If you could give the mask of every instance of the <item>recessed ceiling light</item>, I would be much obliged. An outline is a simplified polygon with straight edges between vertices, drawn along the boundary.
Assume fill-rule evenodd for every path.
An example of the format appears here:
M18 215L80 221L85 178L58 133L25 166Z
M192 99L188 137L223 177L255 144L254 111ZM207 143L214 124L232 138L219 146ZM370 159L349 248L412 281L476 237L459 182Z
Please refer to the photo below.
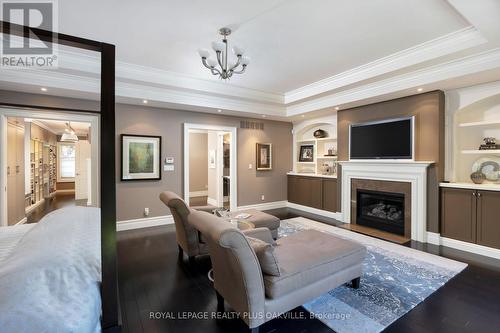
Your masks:
M339 106L336 106L335 109L336 110L338 111L340 108Z
M417 90L418 92L422 92L423 90L423 88L418 88Z
M301 117L304 118L306 116L302 114Z
M218 109L217 112L220 113L223 111L220 109Z
M148 100L143 100L143 104L148 104Z
M41 87L40 90L44 92L47 92L48 89L44 87Z
M262 118L266 118L266 115L262 115Z

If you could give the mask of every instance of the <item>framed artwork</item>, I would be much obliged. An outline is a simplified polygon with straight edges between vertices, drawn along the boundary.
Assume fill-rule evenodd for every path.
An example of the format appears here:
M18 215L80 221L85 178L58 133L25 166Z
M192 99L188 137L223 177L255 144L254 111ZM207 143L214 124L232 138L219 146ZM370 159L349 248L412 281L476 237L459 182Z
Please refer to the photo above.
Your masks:
M256 146L256 169L259 170L272 170L272 144L268 143L257 143Z
M209 150L208 153L208 165L210 169L215 169L216 167L216 151L214 150Z
M299 162L313 162L314 160L314 145L301 145L300 147Z
M161 180L161 136L132 135L128 134L121 134L121 141L122 154L121 163L121 181L152 180Z

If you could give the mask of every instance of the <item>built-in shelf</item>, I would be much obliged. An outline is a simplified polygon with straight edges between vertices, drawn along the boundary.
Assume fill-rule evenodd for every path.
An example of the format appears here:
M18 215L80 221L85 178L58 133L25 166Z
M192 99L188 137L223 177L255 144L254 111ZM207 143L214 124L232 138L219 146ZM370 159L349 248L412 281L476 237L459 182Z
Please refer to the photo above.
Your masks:
M483 155L481 154L488 155L495 154L500 154L500 149L479 150L478 150L462 150L461 153L464 154L478 154Z
M288 172L287 175L296 176L314 177L321 178L327 178L336 179L338 175L334 174L330 175L326 175L314 173L308 173L292 172Z
M296 142L298 143L313 143L317 140L315 139L308 139L306 140L300 140Z
M336 156L318 156L317 159L335 159L338 157Z
M300 162L296 162L302 164L306 164L313 165L317 163L313 162L302 162L298 161Z
M462 127L474 127L483 126L500 125L500 120L486 120L482 121L472 122L465 123L461 123L457 126Z

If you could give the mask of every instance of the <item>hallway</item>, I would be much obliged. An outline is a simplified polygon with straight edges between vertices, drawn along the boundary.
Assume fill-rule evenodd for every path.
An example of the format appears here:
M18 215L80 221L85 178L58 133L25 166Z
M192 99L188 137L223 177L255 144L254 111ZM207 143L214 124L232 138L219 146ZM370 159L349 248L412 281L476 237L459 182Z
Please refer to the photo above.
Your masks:
M74 193L56 193L52 198L46 198L44 202L27 214L27 223L36 223L46 215L51 212L57 209L68 206L87 206L87 199L79 200L75 200Z

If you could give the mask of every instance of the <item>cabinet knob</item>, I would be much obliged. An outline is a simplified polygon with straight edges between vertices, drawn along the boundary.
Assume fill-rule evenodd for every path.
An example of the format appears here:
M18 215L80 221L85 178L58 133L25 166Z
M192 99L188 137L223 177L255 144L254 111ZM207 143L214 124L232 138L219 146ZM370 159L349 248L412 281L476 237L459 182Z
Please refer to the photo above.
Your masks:
M481 197L481 193L479 192L477 192L477 196L480 197Z
M476 191L473 191L472 194L474 196L476 196Z

